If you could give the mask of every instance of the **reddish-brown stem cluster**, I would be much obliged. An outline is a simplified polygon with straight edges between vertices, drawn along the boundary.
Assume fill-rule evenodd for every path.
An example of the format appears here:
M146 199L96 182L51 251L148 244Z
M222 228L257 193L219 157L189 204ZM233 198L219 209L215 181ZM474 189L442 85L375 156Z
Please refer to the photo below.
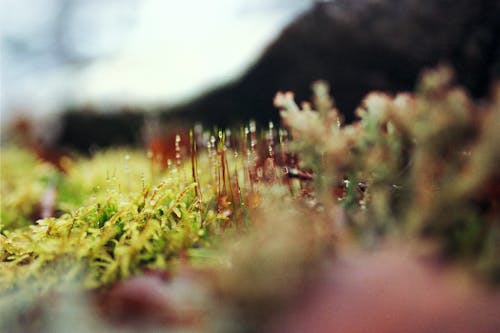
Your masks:
M289 147L290 136L284 128L275 129L274 125L271 121L266 129L258 133L256 122L251 122L246 126L241 128L238 135L233 135L230 130L203 131L202 127L198 125L188 132L181 130L176 133L150 138L148 145L148 155L150 159L153 172L160 173L173 168L182 174L182 164L186 156L190 156L191 170L191 180L198 185L195 190L198 202L202 202L202 195L198 162L199 154L205 152L207 156L209 167L209 185L213 190L217 199L216 206L218 214L227 217L228 223L232 221L241 222L241 207L255 207L259 201L259 195L257 185L261 183L268 184L284 183L288 186L291 194L295 196L294 186L300 188L299 194L309 191L310 186L304 184L310 182L313 178L312 172L300 169L297 155L290 152Z

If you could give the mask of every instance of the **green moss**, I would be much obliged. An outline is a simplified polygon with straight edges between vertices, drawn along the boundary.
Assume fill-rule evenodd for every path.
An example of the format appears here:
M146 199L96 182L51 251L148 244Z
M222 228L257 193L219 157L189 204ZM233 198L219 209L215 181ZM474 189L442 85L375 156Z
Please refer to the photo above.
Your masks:
M203 207L195 194L196 184L166 172L152 184L149 169L149 161L144 154L122 151L110 151L89 159L76 160L60 182L59 208L64 211L60 217L38 220L27 228L13 228L4 231L1 241L0 257L2 261L2 272L0 276L0 289L4 291L22 286L34 281L43 289L58 285L62 280L71 280L87 287L95 287L109 284L149 268L165 268L174 264L181 253L194 245L207 247L219 228L217 222L220 218L208 207Z
M291 93L278 94L275 102L294 141L286 142L283 135L276 139L272 126L259 144L253 124L242 133L234 148L225 143L225 133L217 130L212 140L208 133L206 152L199 147L199 154L181 158L181 147L176 140L176 159L163 166L164 157L141 151L117 149L100 152L91 158L78 157L65 161L65 175L18 148L2 148L2 200L0 244L0 291L16 290L29 285L43 291L69 282L88 289L106 286L146 270L175 268L184 259L197 266L227 260L223 243L232 241L249 231L248 243L257 240L257 245L243 244L251 250L241 255L241 271L254 275L262 268L273 276L283 267L298 277L313 258L321 257L322 249L336 245L328 231L334 211L338 235L355 238L354 246L375 245L390 236L410 240L423 238L432 240L456 259L497 282L500 264L498 238L499 221L494 194L498 171L500 133L496 127L500 120L500 96L480 108L475 106L464 91L438 78L450 76L445 68L427 74L416 94L401 94L394 97L378 93L369 94L357 112L359 120L352 124L343 124L324 83L315 84L313 105L296 106ZM36 221L32 215L48 186L57 186L56 216ZM241 285L243 277L236 272L226 288L240 288L251 295L256 284ZM281 178L280 164L299 172L312 170L312 177ZM265 292L274 289L267 276L257 276L259 288ZM299 162L289 166L292 153L300 155ZM197 150L191 141L191 152Z
M29 225L39 209L40 201L49 184L57 179L58 172L50 164L42 162L36 158L34 154L18 147L10 146L0 148L0 177L1 181L0 188L0 232L5 229L13 229L23 227Z
M491 257L492 251L500 252L499 242L495 245L490 241L491 235L499 228L498 197L495 193L500 175L498 171L500 148L495 142L500 142L500 94L498 89L488 105L475 106L464 90L450 85L451 71L444 66L426 73L415 94L402 94L391 96L381 93L370 93L357 111L360 120L350 125L333 126L339 118L336 110L314 112L309 105L301 111L296 105L291 94L278 94L277 101L286 124L300 144L295 146L300 156L321 156L321 158L305 158L303 166L323 171L318 176L343 189L344 194L337 198L346 210L348 219L361 243L373 244L374 236L380 242L389 235L400 235L405 239L430 238L437 242L446 254L484 271L486 256L492 273L499 265L500 261ZM315 186L326 206L336 205L329 193L332 186ZM367 188L363 191L354 191L355 185L362 183ZM320 110L319 100L326 97L317 95L315 108Z

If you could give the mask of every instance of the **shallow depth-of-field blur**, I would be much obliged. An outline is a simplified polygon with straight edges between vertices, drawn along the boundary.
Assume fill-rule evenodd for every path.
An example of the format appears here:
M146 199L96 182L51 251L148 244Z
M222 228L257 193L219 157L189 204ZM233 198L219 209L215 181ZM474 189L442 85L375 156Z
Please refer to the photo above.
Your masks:
M173 141L152 136L143 148L114 148L94 151L89 157L68 150L50 154L20 135L1 147L0 295L0 330L10 332L120 331L135 331L244 332L248 331L297 332L405 332L472 331L493 332L500 328L497 310L500 303L500 229L499 192L500 92L497 86L487 102L475 105L465 90L452 84L453 71L444 66L425 72L414 92L392 96L377 92L369 94L359 105L356 121L345 125L325 82L314 82L311 102L296 105L292 92L278 92L273 102L279 110L283 124L260 127L252 122L237 128L204 129L199 127L173 134Z

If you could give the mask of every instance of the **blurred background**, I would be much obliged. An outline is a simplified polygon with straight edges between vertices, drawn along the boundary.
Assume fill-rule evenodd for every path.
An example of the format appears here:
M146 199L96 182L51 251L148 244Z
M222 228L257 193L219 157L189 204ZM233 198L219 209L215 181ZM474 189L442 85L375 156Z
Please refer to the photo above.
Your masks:
M368 92L375 90L388 92L413 91L423 69L445 63L455 70L457 83L464 85L475 99L487 95L492 84L500 75L500 1L482 0L330 0L217 0L211 1L133 0L0 0L1 44L0 99L2 130L15 128L19 132L33 132L38 141L88 152L90 146L137 145L144 141L143 130L153 114L163 131L171 131L179 126L190 127L197 121L212 126L238 126L251 119L264 124L271 120L279 122L279 114L271 103L277 91L294 91L298 102L309 100L311 82L320 79L328 81L337 106L347 121L354 120L354 111Z
M12 121L15 116L26 115L38 117L60 112L70 106L80 107L87 105L101 109L124 105L147 106L170 105L185 101L215 86L221 85L236 78L257 59L264 49L279 33L283 27L311 5L311 0L227 0L205 1L149 0L1 0L0 18L1 26L1 111L2 127Z

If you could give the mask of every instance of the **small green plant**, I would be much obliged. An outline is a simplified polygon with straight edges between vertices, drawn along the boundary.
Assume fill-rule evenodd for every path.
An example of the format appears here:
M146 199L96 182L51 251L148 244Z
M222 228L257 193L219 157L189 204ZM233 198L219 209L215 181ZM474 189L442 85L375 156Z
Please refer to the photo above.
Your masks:
M359 121L346 125L340 124L339 114L333 107L332 101L324 92L328 88L323 82L315 85L315 112L307 102L301 109L294 103L292 93L276 95L275 104L282 109L281 114L285 124L291 131L297 151L303 159L303 168L312 168L315 172L317 197L326 205L333 206L340 204L346 210L348 227L359 236L361 243L372 244L374 240L388 233L398 233L411 240L425 235L438 240L447 255L464 260L498 282L500 261L494 257L500 250L498 239L499 229L498 195L500 150L497 144L500 140L500 102L498 89L489 105L475 106L464 90L451 85L452 73L449 68L441 67L424 74L415 94L399 94L395 96L375 92L368 95L357 110ZM329 193L340 188L333 197Z

